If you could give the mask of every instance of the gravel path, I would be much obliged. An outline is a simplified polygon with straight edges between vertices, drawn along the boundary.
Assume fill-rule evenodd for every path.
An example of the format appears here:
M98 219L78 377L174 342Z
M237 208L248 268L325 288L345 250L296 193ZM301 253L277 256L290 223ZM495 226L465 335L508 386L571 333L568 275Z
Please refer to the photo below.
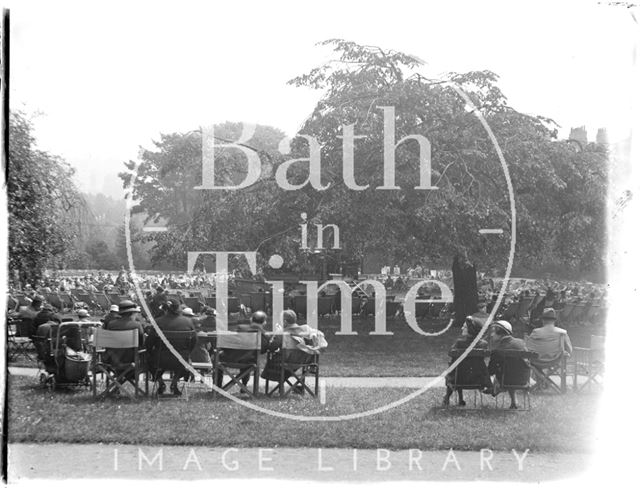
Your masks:
M439 451L325 449L257 448L236 449L180 446L136 446L111 444L9 444L8 449L8 479L10 483L44 478L63 479L109 478L195 480L230 478L256 478L367 481L404 480L505 480L535 482L570 478L582 475L587 468L591 457L587 454L544 453L530 452L525 456L523 452L515 452L521 460L521 470L516 456L513 452ZM481 456L489 460L481 468Z

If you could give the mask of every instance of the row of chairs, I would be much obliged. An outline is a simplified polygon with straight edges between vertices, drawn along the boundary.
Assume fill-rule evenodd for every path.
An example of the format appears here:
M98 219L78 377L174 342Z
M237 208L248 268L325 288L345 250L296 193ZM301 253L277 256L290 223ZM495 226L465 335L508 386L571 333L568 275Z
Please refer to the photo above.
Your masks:
M94 333L93 344L95 355L92 371L92 384L94 397L103 397L117 391L127 391L124 387L128 383L133 386L135 397L150 394L157 397L158 384L161 380L160 371L167 366L167 362L150 357L149 351L139 349L139 339L137 331L111 331L97 328ZM201 382L210 386L220 383L223 390L227 391L237 385L242 393L255 396L259 391L259 353L261 349L261 334L252 332L217 334L212 363L192 363L192 367L202 376ZM279 354L269 353L267 363L277 361L277 369L280 377L275 387L270 387L269 379L265 381L265 392L268 397L277 392L282 398L297 388L314 396L318 395L320 367L318 354L308 354L308 361L300 362L295 341L285 333L283 337L283 347ZM116 369L104 360L103 354L107 348L129 350L133 351L133 361L124 368ZM176 350L183 350L193 337L193 332L164 332L165 337ZM237 352L248 353L252 359L243 358L242 362L238 362L233 359L225 359L225 353ZM169 355L169 365L173 364L178 371L182 370L168 349L161 348L160 354ZM188 388L195 386L193 377L188 375L182 385L188 399ZM98 392L98 377L102 378L102 392ZM309 377L315 379L312 388L307 381ZM144 375L144 390L140 382L140 375ZM149 387L149 376L154 381L150 391ZM253 383L250 389L248 383L251 378ZM222 381L226 375L228 380Z
M601 387L604 371L604 337L598 336L591 336L590 348L574 347L571 357L565 354L560 354L557 358L547 361L541 360L537 353L529 351L506 351L492 354L500 354L504 355L503 361L504 365L502 378L497 378L504 391L523 392L525 408L530 405L529 393L548 389L557 393L565 393L567 389L567 377L573 377L573 389L578 392L596 386ZM453 379L449 384L455 390L474 390L474 406L478 405L476 392L484 386L476 383L468 384L460 380L465 376L464 360L453 372ZM489 357L492 353L484 349L473 349L466 358L480 357L485 358ZM522 360L527 360L527 367ZM528 347L532 344L528 341Z
M563 308L558 311L558 323L564 325L577 325L585 323L597 324L605 324L607 310L605 306L581 303L566 303ZM530 297L524 297L519 301L510 303L502 313L502 317L506 320L522 320L528 318L530 310L536 306L536 301Z

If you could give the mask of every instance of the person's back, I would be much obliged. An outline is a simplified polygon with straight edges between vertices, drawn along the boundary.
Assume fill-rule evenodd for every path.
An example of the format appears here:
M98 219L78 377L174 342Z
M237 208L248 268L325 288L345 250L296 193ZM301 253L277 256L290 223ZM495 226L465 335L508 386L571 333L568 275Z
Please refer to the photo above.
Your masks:
M556 313L554 309L548 308L543 311L542 320L543 326L532 330L527 339L527 347L532 351L538 354L537 360L543 362L547 362L556 360L566 352L569 354L572 352L572 345L566 330L559 328L555 326L556 317Z
M141 323L135 320L135 315L138 311L137 305L130 301L124 301L119 304L120 317L112 320L104 325L105 330L119 331L134 330L138 330L138 347L141 348L143 344L143 337L144 331ZM134 361L134 351L127 349L108 349L104 352L104 362L111 364L117 370L125 367Z
M190 355L196 344L196 331L192 320L180 314L180 303L174 299L170 299L162 306L166 314L156 319L157 326L163 333L171 335L170 332L181 332L180 337L168 337L167 339L180 356L180 358L176 357L167 347L154 328L150 329L147 345L150 367L152 368L154 377L158 383L158 393L162 394L166 388L162 377L164 371L173 371L171 390L176 396L182 394L177 388L177 384L180 378L186 375L187 371L180 359L188 362Z
M494 375L508 384L515 385L526 382L529 374L529 363L525 358L510 357L513 353L522 352L526 352L527 348L524 340L513 337L510 324L506 321L501 320L496 322L492 328L491 354L488 369L490 374Z

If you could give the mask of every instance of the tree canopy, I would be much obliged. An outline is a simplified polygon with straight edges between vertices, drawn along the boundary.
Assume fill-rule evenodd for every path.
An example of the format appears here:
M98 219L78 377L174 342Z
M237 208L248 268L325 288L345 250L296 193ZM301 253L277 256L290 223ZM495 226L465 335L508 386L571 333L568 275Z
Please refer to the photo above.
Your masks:
M278 252L290 266L308 259L300 250L300 212L306 212L310 221L339 225L342 241L341 258L359 259L370 253L382 254L392 262L408 264L419 262L448 263L455 254L462 254L482 268L506 268L511 220L506 179L491 139L474 113L482 114L493 132L507 162L514 190L517 215L517 238L516 263L534 268L545 262L586 271L602 268L605 233L605 210L607 149L594 143L578 150L573 144L558 139L555 123L545 117L521 113L511 107L498 85L498 76L490 71L450 73L436 80L419 75L420 59L397 52L335 39L323 42L334 50L336 59L290 81L293 85L321 90L321 98L299 132L312 137L321 145L321 191L308 185L290 192L277 185L273 174L285 161L302 160L287 166L287 179L292 183L304 183L309 177L309 138L294 137L289 155L276 151L283 134L276 129L261 126L247 144L259 151L263 165L262 178L248 188L239 190L195 190L202 178L202 147L200 133L162 135L154 150L144 150L139 162L130 161L121 176L139 204L134 211L144 212L152 219L165 219L170 232L155 236L154 256L185 266L187 251L259 250L260 258ZM421 134L431 142L431 185L438 189L415 189L420 175L418 143L410 140L397 146L395 183L400 189L382 191L385 120L385 107L393 107L395 128L394 143L407 136ZM219 177L235 183L247 167L241 152L224 150L215 156ZM354 181L362 189L354 190L344 183L343 129L351 124L358 137L354 145ZM215 134L223 140L237 140L241 124L226 123L216 126ZM481 228L502 228L503 235L481 235ZM471 108L450 84L460 87L474 103ZM130 177L137 164L137 179Z
M12 112L10 118L9 160L7 185L9 224L9 269L18 272L18 278L21 282L38 280L46 267L62 267L74 250L73 241L77 232L82 210L80 196L73 181L74 170L62 159L36 148L30 122L22 113Z

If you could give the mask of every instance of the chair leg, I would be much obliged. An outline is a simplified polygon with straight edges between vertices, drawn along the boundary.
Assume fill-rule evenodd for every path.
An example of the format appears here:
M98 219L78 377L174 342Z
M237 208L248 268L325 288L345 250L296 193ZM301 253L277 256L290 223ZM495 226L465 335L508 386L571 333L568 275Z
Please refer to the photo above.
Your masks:
M253 375L253 383L254 381L253 388L253 395L257 397L259 390L259 379L258 368L259 370L257 363L255 364Z

